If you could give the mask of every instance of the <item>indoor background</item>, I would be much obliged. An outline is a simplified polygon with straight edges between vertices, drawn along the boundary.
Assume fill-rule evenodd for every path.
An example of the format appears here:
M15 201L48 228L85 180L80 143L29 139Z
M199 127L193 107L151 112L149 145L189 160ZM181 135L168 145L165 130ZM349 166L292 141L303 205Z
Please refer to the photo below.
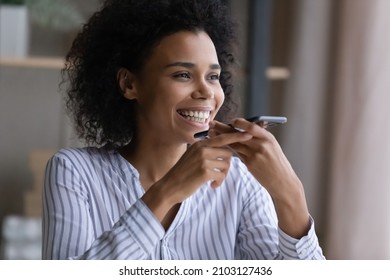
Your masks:
M237 74L236 88L240 101L239 114L247 117L260 114L287 115L288 123L272 130L304 185L308 203L324 253L328 259L390 259L390 206L388 202L390 195L390 47L390 0L227 0L240 24L240 68ZM0 0L0 207L0 259L40 259L40 225L42 180L46 161L55 151L63 147L82 145L74 135L71 124L65 113L59 86L64 57L75 35L85 21L100 6L101 0L16 0L12 1ZM11 6L4 2L19 2Z

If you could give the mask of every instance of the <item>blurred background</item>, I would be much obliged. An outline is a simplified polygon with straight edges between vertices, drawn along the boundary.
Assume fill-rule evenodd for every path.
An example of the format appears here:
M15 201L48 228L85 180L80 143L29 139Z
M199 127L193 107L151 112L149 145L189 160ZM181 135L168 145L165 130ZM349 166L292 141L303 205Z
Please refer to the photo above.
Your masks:
M295 170L304 184L308 203L324 253L328 259L390 259L390 202L390 95L390 0L226 0L240 24L240 68L237 74L236 90L240 100L239 114L246 117L263 114L288 116L288 124L272 129ZM0 249L0 259L40 259L41 195L44 169L49 156L62 147L81 146L64 111L62 96L59 90L60 74L64 57L78 31L91 14L100 7L102 0L0 0Z

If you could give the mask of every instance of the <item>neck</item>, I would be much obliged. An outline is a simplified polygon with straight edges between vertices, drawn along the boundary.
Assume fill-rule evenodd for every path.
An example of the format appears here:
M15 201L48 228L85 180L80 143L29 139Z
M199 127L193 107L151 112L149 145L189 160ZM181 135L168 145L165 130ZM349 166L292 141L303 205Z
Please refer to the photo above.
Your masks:
M187 144L182 144L162 143L157 139L150 139L144 140L145 138L141 141L135 137L128 145L123 147L119 150L120 154L136 168L140 175L140 180L145 191L149 189L150 186L162 178L177 162L187 149Z

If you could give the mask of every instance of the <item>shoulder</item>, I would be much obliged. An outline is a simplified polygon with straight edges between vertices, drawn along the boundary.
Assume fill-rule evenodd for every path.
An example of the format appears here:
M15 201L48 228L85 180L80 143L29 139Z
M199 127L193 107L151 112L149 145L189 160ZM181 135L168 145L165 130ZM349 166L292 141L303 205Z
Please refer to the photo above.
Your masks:
M55 153L49 161L50 162L62 162L74 167L87 167L97 165L101 165L110 159L110 154L113 152L109 149L104 147L85 147L81 148L65 148L61 149Z
M75 180L89 181L89 182L98 180L101 176L100 175L113 168L113 162L115 162L115 151L104 147L86 147L82 148L63 148L56 152L49 160L46 167L46 172L47 176L52 176L53 178L64 177L75 178Z
M98 156L101 152L98 147L84 147L82 148L65 148L61 149L58 151L53 155L52 159L56 159L74 162L89 160L94 158Z

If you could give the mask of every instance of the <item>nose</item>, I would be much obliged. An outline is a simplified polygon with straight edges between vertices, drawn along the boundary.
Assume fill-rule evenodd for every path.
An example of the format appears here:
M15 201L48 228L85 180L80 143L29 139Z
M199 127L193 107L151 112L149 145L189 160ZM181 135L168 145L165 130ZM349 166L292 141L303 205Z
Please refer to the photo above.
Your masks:
M199 82L194 90L192 95L194 99L210 99L214 97L214 91L211 86L206 82L208 81L199 81Z

